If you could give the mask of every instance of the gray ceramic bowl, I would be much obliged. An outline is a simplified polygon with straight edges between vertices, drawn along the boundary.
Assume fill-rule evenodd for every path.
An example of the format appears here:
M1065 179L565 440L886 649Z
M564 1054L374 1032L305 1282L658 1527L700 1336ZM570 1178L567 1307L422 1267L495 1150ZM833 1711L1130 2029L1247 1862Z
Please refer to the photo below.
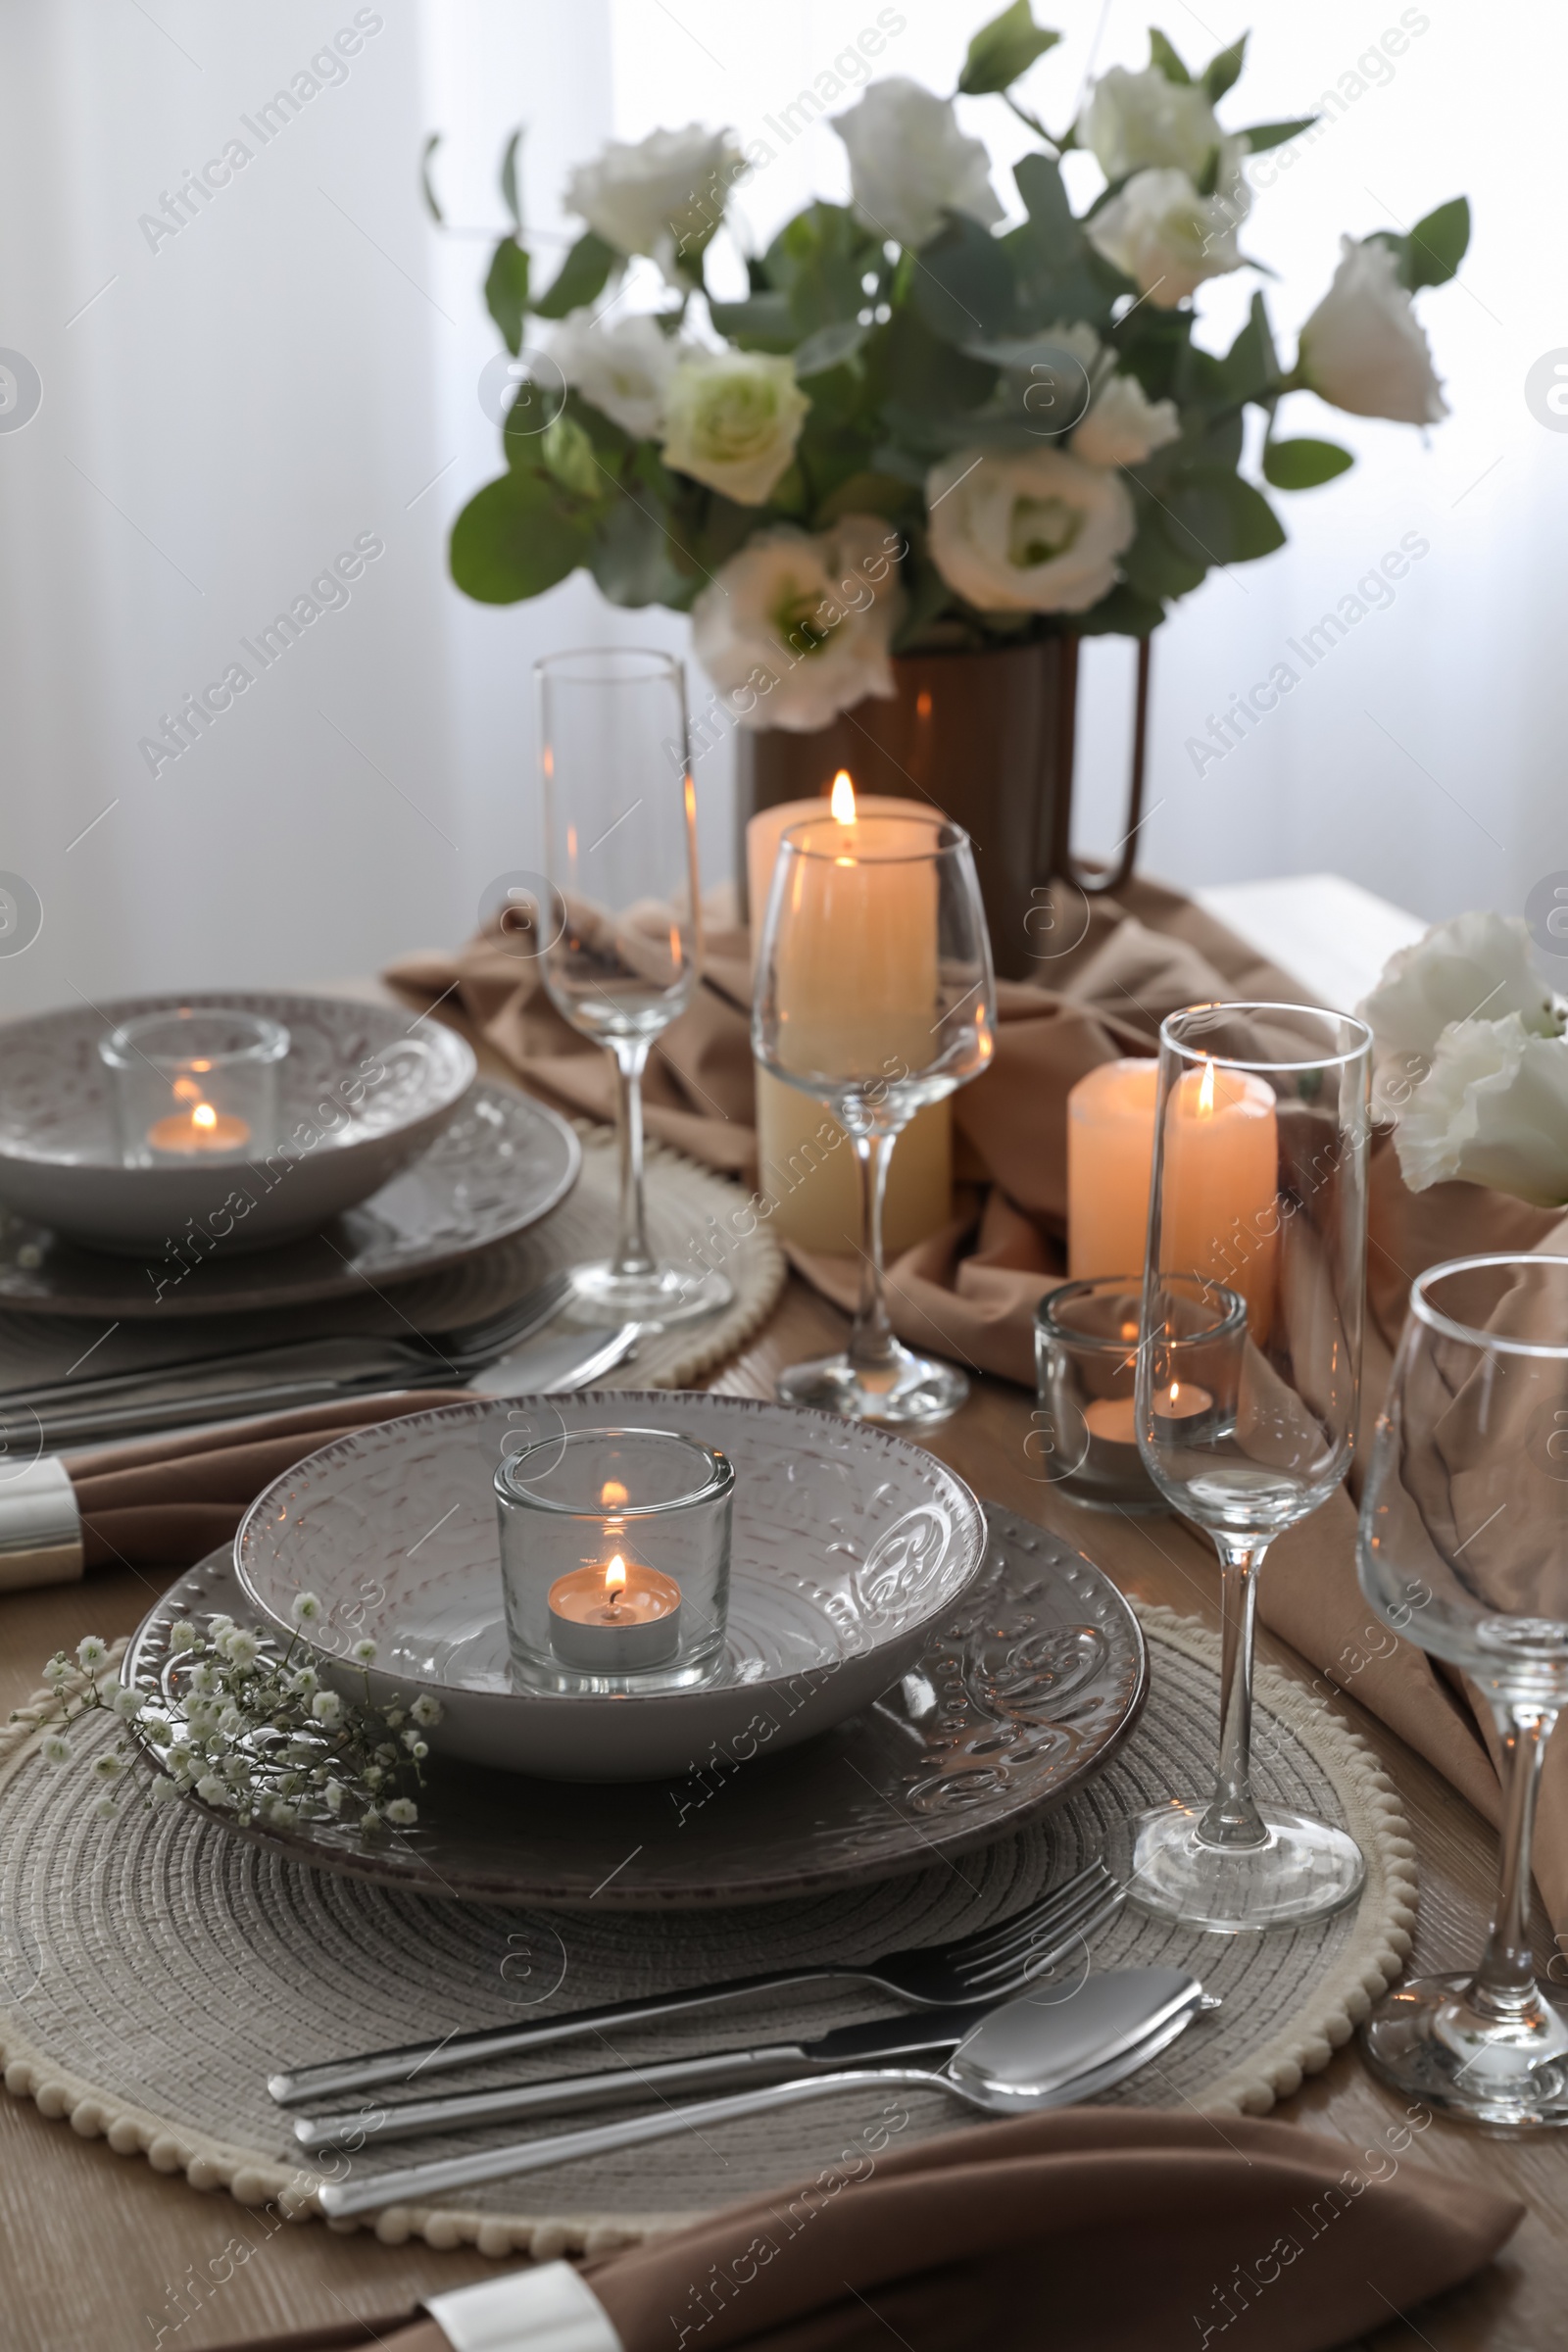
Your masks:
M236 1572L260 1615L286 1636L296 1595L312 1592L324 1609L309 1635L324 1676L346 1694L390 1699L429 1691L444 1709L430 1745L470 1762L560 1780L631 1781L725 1770L759 1752L774 1753L847 1719L899 1681L982 1570L986 1544L985 1518L970 1489L933 1455L906 1440L828 1414L708 1393L611 1391L557 1397L481 1399L379 1425L329 1445L275 1481L253 1504L235 1540ZM736 1469L727 1655L717 1678L701 1688L613 1697L520 1693L511 1686L493 1478L500 1458L562 1430L630 1424L674 1429L726 1453ZM368 1637L378 1645L368 1677L344 1663L354 1642Z
M120 1254L177 1248L194 1228L232 1255L309 1233L374 1193L429 1147L452 1119L475 1075L475 1055L457 1033L391 1005L274 994L207 993L128 1000L52 1012L0 1028L0 1203L73 1241ZM264 1162L228 1161L127 1168L119 1154L110 1073L99 1054L99 1038L135 1014L192 1002L263 1014L288 1028L291 1050L279 1068L278 1149Z

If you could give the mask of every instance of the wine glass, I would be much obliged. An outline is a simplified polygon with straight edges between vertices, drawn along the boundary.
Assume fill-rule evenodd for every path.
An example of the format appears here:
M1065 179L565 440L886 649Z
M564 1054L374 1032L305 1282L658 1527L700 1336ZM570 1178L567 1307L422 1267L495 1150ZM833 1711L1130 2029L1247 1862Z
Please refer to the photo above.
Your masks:
M893 1335L884 1294L882 1209L888 1162L898 1135L918 1110L982 1073L994 1051L994 982L987 930L968 835L937 815L815 817L785 832L775 866L758 956L753 1022L754 1054L771 1074L825 1103L849 1138L859 1166L862 1200L862 1273L859 1304L846 1352L790 1368L777 1381L780 1399L889 1425L930 1424L955 1412L968 1395L968 1383L953 1366L912 1353Z
M1404 2091L1454 2116L1493 2127L1568 2125L1568 2011L1544 1996L1535 1978L1528 1929L1532 1823L1545 1746L1568 1689L1568 1258L1498 1253L1441 1263L1416 1280L1364 1486L1357 1559L1362 1589L1376 1612L1398 1633L1464 1672L1493 1710L1500 1742L1503 1811L1501 1871L1494 1922L1478 1968L1402 1984L1377 2005L1363 2027L1364 2050L1375 2071Z
M1198 1004L1170 1015L1161 1028L1155 1136L1135 1408L1138 1446L1154 1486L1170 1505L1211 1533L1222 1564L1223 1621L1220 1759L1212 1797L1179 1799L1119 1825L1110 1859L1136 1906L1162 1918L1217 1932L1290 1928L1340 1909L1359 1892L1365 1866L1354 1840L1326 1823L1255 1801L1250 1778L1252 1645L1258 1572L1271 1538L1313 1513L1340 1484L1349 1463L1356 1422L1364 1285L1370 1031L1354 1017L1291 1005Z
M728 1280L716 1271L655 1261L646 1231L641 1080L653 1042L688 1005L698 985L702 949L694 786L689 765L684 678L680 662L659 652L616 648L561 653L536 662L546 866L554 906L540 914L544 978L551 1001L575 1030L608 1048L616 1067L620 1187L616 1242L612 1257L573 1266L571 1309L577 1320L636 1322L653 1329L714 1311L734 1296Z

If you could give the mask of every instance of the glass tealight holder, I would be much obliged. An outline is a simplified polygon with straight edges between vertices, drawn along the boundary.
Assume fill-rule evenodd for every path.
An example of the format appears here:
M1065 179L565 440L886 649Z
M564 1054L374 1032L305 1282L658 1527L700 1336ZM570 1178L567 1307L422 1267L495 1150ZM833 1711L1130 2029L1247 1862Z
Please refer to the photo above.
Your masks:
M117 1132L123 1164L136 1167L251 1161L267 1157L277 1144L278 1068L289 1051L289 1032L280 1024L258 1014L219 1007L183 1006L137 1015L99 1040L99 1053L112 1076Z
M1038 1409L1027 1445L1033 1474L1093 1508L1151 1513L1168 1509L1143 1465L1138 1446L1135 1395L1143 1282L1142 1274L1098 1277L1066 1283L1040 1300L1035 1320ZM1211 1435L1216 1416L1234 1415L1235 1356L1245 1319L1246 1305L1227 1291L1194 1282L1189 1336L1161 1337L1158 1371L1160 1419Z
M504 1596L514 1681L523 1688L556 1692L621 1694L684 1689L711 1678L725 1651L734 1470L725 1455L676 1432L606 1427L564 1433L504 1459L496 1474Z

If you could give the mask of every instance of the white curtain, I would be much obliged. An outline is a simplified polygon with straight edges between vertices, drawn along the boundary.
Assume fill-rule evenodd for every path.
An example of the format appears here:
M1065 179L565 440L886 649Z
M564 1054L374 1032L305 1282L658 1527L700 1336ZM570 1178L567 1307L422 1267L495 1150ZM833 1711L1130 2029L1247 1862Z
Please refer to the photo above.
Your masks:
M23 955L0 956L0 1014L133 989L284 982L369 970L403 948L461 938L492 877L534 857L528 664L540 651L600 636L682 646L685 625L665 613L609 613L581 577L525 608L475 609L445 577L450 518L499 461L476 382L498 344L479 298L502 141L521 122L529 231L560 250L564 171L607 138L695 120L729 122L774 151L742 199L757 243L811 192L843 192L842 145L797 105L867 28L884 28L877 68L951 89L968 35L997 0L801 0L785 11L757 0L284 0L244 12L215 0L3 0L0 347L24 363L0 382L0 586L5 703L0 870L23 875L43 905L43 931ZM1505 71L1495 64L1497 17L1475 0L1431 9L1327 3L1263 19L1233 119L1302 115L1336 91L1323 130L1264 171L1244 247L1281 273L1269 296L1285 343L1329 279L1339 232L1403 224L1461 188L1472 195L1477 234L1459 282L1420 299L1453 415L1428 437L1294 403L1292 429L1342 439L1360 461L1340 482L1282 504L1292 544L1269 561L1213 576L1159 634L1145 864L1182 883L1333 867L1430 916L1481 902L1517 908L1539 876L1568 864L1559 763L1568 688L1558 645L1568 518L1568 439L1526 402L1529 370L1568 339L1553 172L1568 26L1539 0L1510 12ZM1125 748L1126 648L1094 647L1085 708L1083 841L1113 839ZM1048 120L1064 121L1089 61L1142 63L1144 9L1036 3L1067 35L1030 89ZM1410 535L1427 545L1396 589L1310 669L1287 649ZM1232 701L1283 660L1300 680L1262 724L1218 760L1193 751ZM1026 136L997 101L974 101L965 120L992 143L1001 194ZM730 861L728 781L705 760L705 857L716 876ZM1209 289L1207 339L1223 344L1244 309L1251 277ZM431 130L449 234L430 223L418 190L419 149ZM1185 10L1168 29L1200 60L1210 39Z

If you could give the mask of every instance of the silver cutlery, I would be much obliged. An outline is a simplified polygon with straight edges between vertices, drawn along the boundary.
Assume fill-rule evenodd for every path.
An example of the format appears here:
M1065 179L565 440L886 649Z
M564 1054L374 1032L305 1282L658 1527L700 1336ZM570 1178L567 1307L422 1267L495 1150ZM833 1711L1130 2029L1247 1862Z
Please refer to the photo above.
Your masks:
M1047 1999L1038 1991L990 2011L957 2045L944 2066L847 2066L684 2106L662 2106L654 2112L584 2130L322 2184L317 2190L321 2209L330 2218L344 2218L497 2179L611 2153L690 2129L695 2132L838 2091L892 2085L945 2093L987 2115L1016 2117L1079 2100L1113 2084L1156 2057L1209 2001L1198 1980L1177 1970L1142 1970L1093 1976L1070 1996Z
M808 1965L596 2007L518 2026L478 2030L281 2072L269 2079L270 2095L281 2105L292 2106L485 2060L512 2056L598 2031L668 2017L784 1987L818 1982L864 1983L919 2007L981 2006L1001 2001L1052 1967L1120 1906L1125 1891L1097 1861L1008 1920L943 1947L906 1949L860 1964Z

